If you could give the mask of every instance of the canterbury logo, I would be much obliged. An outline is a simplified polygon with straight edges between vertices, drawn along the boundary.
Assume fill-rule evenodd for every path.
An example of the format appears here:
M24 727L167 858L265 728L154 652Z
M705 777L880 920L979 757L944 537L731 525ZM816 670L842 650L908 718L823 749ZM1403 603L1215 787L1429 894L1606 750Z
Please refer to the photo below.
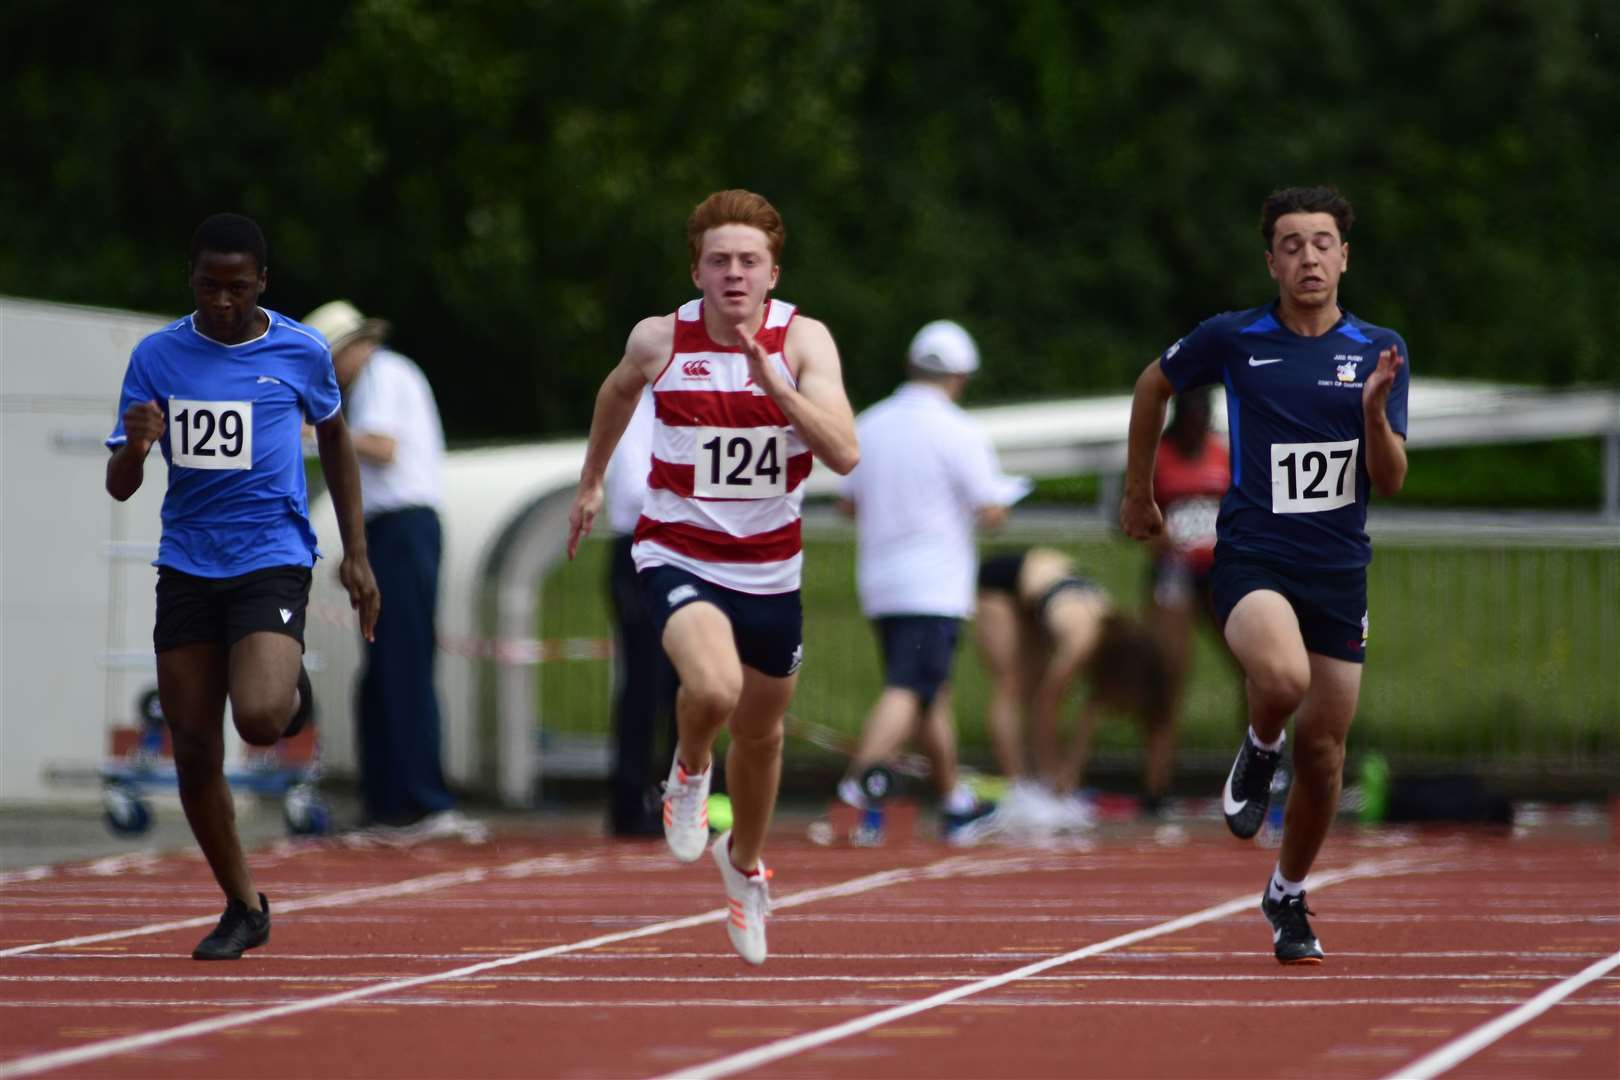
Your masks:
M711 374L708 361L704 360L690 360L683 363L682 372L687 378L708 378Z

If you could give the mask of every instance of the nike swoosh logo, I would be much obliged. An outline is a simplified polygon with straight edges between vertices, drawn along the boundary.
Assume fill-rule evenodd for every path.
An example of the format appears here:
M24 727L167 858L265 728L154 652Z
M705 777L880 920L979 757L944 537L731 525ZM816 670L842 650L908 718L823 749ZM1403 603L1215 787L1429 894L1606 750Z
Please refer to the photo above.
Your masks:
M293 613L287 609L278 609L284 624L289 623Z
M1280 939L1282 935L1281 929L1274 929L1274 943L1275 945Z
M1280 357L1264 359L1257 359L1251 355L1248 361L1250 367L1262 366L1282 362L1285 358Z
M1234 816L1240 813L1247 805L1247 800L1238 801L1234 798L1232 790L1232 776L1230 772L1224 784L1222 793L1223 811L1228 816Z

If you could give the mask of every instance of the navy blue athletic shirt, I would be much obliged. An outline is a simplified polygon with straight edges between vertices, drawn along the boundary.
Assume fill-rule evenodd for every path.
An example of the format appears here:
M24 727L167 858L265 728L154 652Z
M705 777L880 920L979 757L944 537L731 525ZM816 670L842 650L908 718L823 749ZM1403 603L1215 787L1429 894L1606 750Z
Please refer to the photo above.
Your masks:
M1320 337L1303 337L1287 329L1275 317L1276 302L1245 311L1222 313L1203 322L1159 357L1161 368L1177 393L1219 381L1226 387L1233 482L1223 499L1216 528L1222 552L1283 563L1303 569L1345 570L1364 567L1371 561L1371 546L1365 528L1369 481L1366 468L1362 388L1382 349L1397 346L1405 362L1396 375L1385 410L1393 431L1406 437L1411 357L1400 335L1344 312L1335 326Z

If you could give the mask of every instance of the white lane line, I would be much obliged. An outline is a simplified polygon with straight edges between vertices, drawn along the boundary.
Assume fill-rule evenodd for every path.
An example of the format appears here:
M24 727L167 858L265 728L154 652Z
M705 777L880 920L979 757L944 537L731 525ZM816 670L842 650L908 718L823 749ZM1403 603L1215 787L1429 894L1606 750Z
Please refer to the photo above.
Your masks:
M1258 1006L1327 1008L1344 1006L1451 1007L1487 1008L1513 1005L1518 999L1502 997L1437 998L1428 996L1405 998L1374 997L1348 998L1337 995L1320 999L1290 997L1269 999L1247 996L1239 998L1127 998L1087 999L991 995L964 1001L957 1007L990 1009L1057 1008L1068 1010L1103 1008L1206 1008L1252 1010ZM727 1010L742 1008L767 1010L888 1007L907 1003L899 998L867 995L799 999L663 998L648 1000L624 999L477 999L430 997L400 997L372 1003L382 1012L407 1007L425 1007L437 1009L562 1009L587 1008L600 1010L713 1008ZM0 1008L147 1009L188 1007L257 1008L272 1004L263 999L208 999L190 1000L156 999L127 999L94 1001L53 1001L0 1003ZM1610 1008L1620 1006L1620 998L1583 999L1581 1005ZM1390 1052L1397 1055L1406 1052L1394 1047Z
M273 914L350 905L373 900L383 900L479 882L489 879L577 873L596 868L601 859L597 855L553 856L542 859L527 859L506 865L445 872L399 882L340 891L328 894L276 902L271 905ZM147 924L114 931L16 946L0 949L0 958L163 933L181 929L211 926L218 922L219 914Z
M138 1035L124 1036L0 1062L0 1080L27 1076L260 1022L461 978L504 967L721 921L729 914L724 908L562 945L551 946L439 972L388 981L300 1001L218 1016ZM909 881L959 877L965 874L994 872L991 867L1032 868L1038 861L1030 858L977 859L967 856L955 856L919 867L890 870L792 894L772 903L774 908L788 908L825 899L855 895Z
M836 961L842 964L910 960L934 960L998 961L1045 958L1047 951L1013 948L1007 950L964 952L838 953L793 953L771 958L773 967L797 962ZM1590 959L1606 955L1598 950L1563 950L1541 951L1503 950L1380 951L1334 949L1334 959L1359 958L1413 960L1452 959L1498 959L1536 962ZM339 963L397 960L427 963L448 960L462 961L511 955L514 950L490 948L444 953L298 953L276 952L248 954L252 965L273 961L304 963L321 961ZM1134 950L1114 956L1114 961L1203 960L1241 960L1272 956L1270 950L1172 950ZM569 961L595 963L641 958L660 961L699 960L730 960L735 954L731 951L682 952L661 950L648 952L638 949L569 956ZM174 952L74 951L31 955L30 959L55 962L75 960L174 960ZM1510 978L1516 973L1490 973L1472 978ZM277 978L315 978L320 976L284 975ZM861 915L850 915L850 922L860 921Z
M575 972L570 974L504 974L485 976L486 982L592 984L745 984L855 983L860 984L974 982L986 976L976 973L904 974L877 972L861 975L835 974L784 975L594 975ZM258 983L280 985L295 983L361 984L391 977L388 973L358 974L286 974L180 975L30 974L0 975L0 983L47 983L192 984L215 982L243 985ZM1315 982L1432 982L1497 984L1558 979L1560 972L1514 972L1510 974L1288 974L1288 984ZM1111 982L1156 983L1278 983L1276 974L1182 974L1064 973L1035 975L1023 981L1040 984ZM617 959L660 959L662 955L647 955ZM1620 983L1620 976L1611 976L1609 981Z
M1519 1027L1541 1015L1568 996L1620 966L1620 952L1616 952L1551 987L1503 1015L1446 1044L1390 1074L1384 1080L1428 1080L1445 1072Z
M1078 960L1224 918L1229 915L1259 908L1255 895L1249 894L1184 916L1141 929L924 998L827 1027L766 1044L660 1077L659 1080L713 1080L759 1067L1002 986ZM1382 859L1354 864L1346 869L1310 876L1307 887L1314 892L1339 882L1373 876L1418 872L1429 868L1401 859Z

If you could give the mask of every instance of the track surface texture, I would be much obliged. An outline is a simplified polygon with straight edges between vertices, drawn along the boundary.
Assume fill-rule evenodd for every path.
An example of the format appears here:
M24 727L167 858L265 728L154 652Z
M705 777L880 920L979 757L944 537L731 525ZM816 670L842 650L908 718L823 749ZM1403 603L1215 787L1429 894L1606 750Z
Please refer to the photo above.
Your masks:
M357 834L273 843L253 853L254 877L273 903L273 940L237 962L198 964L188 954L222 907L205 867L193 852L152 853L12 870L0 876L0 1079L33 1075L112 1078L427 1077L1033 1077L1379 1078L1401 1076L1587 1078L1620 1076L1620 860L1607 815L1496 832L1337 829L1322 853L1308 896L1328 960L1316 967L1279 967L1257 901L1276 853L1232 839L1205 817L1157 827L1115 822L1058 846L949 848L922 837L868 849L810 844L802 821L782 816L766 853L774 872L769 962L749 968L731 952L722 924L723 892L710 861L678 865L658 842L613 843L574 823L505 824L484 844L448 840L392 847Z

